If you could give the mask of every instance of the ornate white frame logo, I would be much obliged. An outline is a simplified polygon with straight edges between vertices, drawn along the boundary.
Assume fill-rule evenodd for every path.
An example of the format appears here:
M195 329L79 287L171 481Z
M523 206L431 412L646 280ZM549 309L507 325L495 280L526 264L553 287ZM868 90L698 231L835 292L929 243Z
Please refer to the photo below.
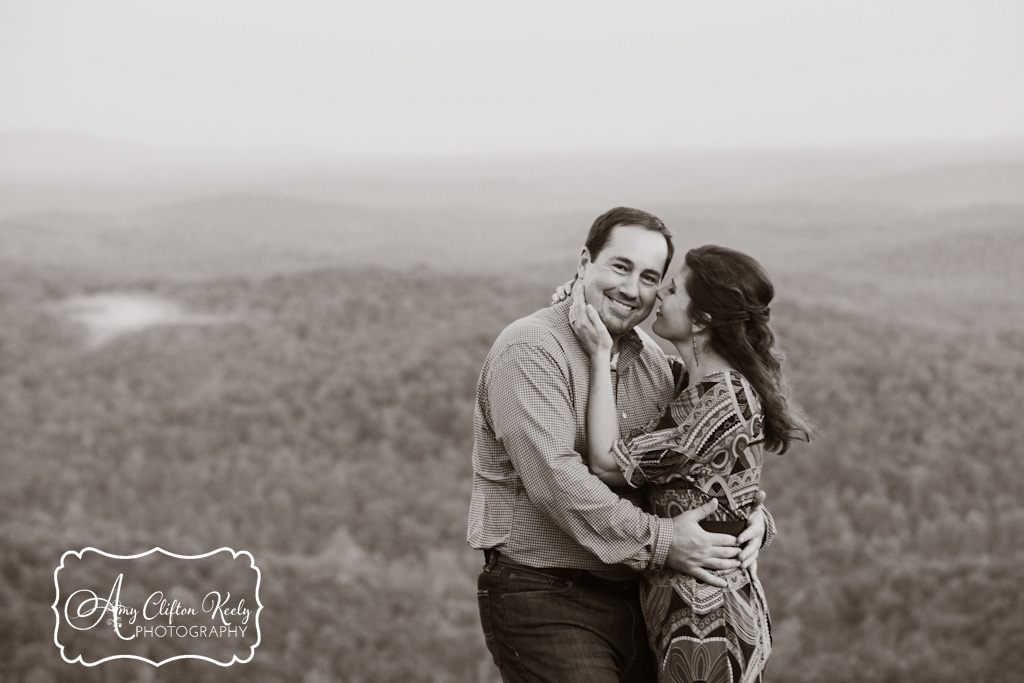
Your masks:
M64 661L71 664L78 663L90 667L116 659L136 659L158 667L168 662L183 659L198 659L208 661L219 666L226 667L236 663L246 663L251 661L261 640L259 621L259 615L264 607L259 599L259 590L262 577L253 557L248 551L238 551L225 547L200 555L181 555L156 547L146 552L134 555L117 555L108 553L93 547L86 547L79 551L69 550L62 555L59 566L54 570L55 600L52 606L56 619L56 624L54 632L54 643L60 650L61 656ZM116 560L129 560L145 557L157 552L175 559L203 559L222 552L231 553L233 560L243 555L249 559L251 569L256 573L255 595L257 607L254 617L256 636L256 642L251 647L248 656L243 659L234 653L230 662L219 661L203 655L191 654L178 655L157 662L145 657L129 654L107 656L95 662L87 662L81 654L72 660L65 654L64 647L59 641L59 632L62 621L62 613L58 609L61 599L58 573L65 568L65 561L70 555L82 560L85 553L90 551Z

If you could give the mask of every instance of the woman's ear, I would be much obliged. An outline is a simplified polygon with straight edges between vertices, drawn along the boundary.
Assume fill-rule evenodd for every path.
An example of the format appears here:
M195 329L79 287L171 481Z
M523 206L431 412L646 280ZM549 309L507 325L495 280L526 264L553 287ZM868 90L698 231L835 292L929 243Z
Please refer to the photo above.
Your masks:
M707 329L711 321L711 319L709 315L705 313L699 315L697 320L692 321L692 331L694 335L702 332Z

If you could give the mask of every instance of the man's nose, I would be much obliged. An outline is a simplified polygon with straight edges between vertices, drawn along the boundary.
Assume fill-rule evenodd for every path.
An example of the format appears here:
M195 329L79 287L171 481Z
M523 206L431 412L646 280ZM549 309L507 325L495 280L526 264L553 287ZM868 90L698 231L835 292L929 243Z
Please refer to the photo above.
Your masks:
M630 298L635 299L639 296L639 281L638 276L631 274L623 278L619 285L619 289L622 294Z

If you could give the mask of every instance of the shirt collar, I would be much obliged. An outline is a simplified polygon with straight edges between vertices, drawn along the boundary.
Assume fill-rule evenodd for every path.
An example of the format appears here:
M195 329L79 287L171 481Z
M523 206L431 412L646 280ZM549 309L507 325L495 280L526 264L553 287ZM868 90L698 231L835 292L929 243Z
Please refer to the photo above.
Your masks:
M643 343L639 335L635 329L631 329L620 339L619 360L618 368L623 369L627 368L639 359L643 348Z

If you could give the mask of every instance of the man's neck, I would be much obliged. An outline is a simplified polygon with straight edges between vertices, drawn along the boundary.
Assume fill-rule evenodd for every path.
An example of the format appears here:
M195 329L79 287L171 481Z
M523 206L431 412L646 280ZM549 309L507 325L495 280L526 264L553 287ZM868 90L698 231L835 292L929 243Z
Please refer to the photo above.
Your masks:
M613 356L619 353L621 349L621 341L626 334L616 336L612 336L612 346L611 351Z

